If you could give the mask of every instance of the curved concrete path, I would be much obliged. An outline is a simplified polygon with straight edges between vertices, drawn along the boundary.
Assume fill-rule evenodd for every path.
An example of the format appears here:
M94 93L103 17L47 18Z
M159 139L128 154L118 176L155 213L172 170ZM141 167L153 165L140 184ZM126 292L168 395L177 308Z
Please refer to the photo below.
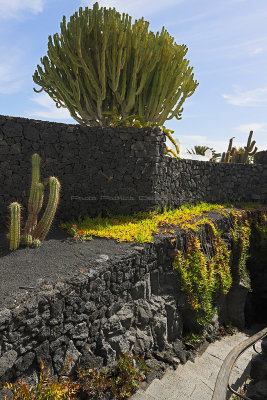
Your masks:
M250 336L256 332L248 329L247 333L239 332L233 335L223 337L222 339L208 345L202 355L195 358L194 362L188 361L184 364L180 364L176 370L168 370L161 379L155 379L144 391L142 388L142 383L139 389L130 399L133 400L211 400L218 372L223 362L227 355L236 345L245 340ZM250 372L250 363L252 355L256 354L251 346L238 359L232 371L230 379L230 383L234 390L238 391L242 386L246 378ZM227 399L231 399L231 392L229 391ZM260 342L255 347L260 351Z

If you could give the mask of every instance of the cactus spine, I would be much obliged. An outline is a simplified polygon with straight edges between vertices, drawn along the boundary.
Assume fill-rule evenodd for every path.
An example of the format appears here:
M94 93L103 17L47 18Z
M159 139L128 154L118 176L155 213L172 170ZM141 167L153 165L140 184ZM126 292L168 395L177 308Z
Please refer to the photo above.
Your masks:
M19 247L19 244L36 247L40 246L40 240L44 240L49 230L56 211L59 200L60 183L56 177L50 177L49 184L50 182L50 189L49 200L43 216L37 225L37 217L43 203L44 191L44 185L39 182L40 174L40 157L36 152L32 157L32 181L30 195L28 205L28 218L24 229L24 233L20 238L20 218L21 220L20 211L21 207L19 203L13 203L10 205L11 213L11 220L10 231L7 235L7 237L10 241L10 250L14 250Z
M11 215L10 230L10 234L9 232L10 238L10 245L9 250L14 250L18 248L20 243L20 231L21 211L21 206L18 202L14 202L9 205Z

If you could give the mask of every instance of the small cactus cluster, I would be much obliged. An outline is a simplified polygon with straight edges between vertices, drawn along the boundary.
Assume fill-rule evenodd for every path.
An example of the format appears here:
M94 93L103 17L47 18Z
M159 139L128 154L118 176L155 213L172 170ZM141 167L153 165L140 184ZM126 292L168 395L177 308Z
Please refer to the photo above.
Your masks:
M254 156L258 149L257 147L254 148L256 142L255 140L251 142L253 133L253 131L250 131L247 143L243 150L241 147L238 151L235 147L232 147L234 137L229 140L229 144L227 152L224 152L222 155L221 162L228 163L249 163L250 161L250 157Z
M44 191L44 185L39 182L40 174L40 157L36 152L32 157L32 180L29 200L28 203L28 218L24 230L23 235L20 234L21 216L21 206L18 202L14 202L9 205L11 218L10 221L10 229L7 237L10 241L10 250L15 250L21 245L37 247L40 246L41 240L44 240L49 230L57 208L59 200L60 183L56 177L50 177L49 181L50 187L49 200L45 212L37 225L37 217L43 203Z

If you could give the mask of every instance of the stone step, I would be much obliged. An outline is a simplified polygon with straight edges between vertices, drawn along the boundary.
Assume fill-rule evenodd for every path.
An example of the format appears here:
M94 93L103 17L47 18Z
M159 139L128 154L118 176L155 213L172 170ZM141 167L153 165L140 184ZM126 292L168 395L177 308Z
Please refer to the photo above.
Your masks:
M172 386L173 387L168 387L162 383L161 384L161 380L155 379L150 385L145 392L153 396L154 396L155 399L160 400L175 400L177 397L177 388ZM179 386L179 391L181 396L181 400L184 399L182 395L186 395L183 392L183 388Z
M131 397L132 400L155 400L155 397L152 396L144 391L145 390L140 389L132 396Z
M195 358L194 362L188 361L184 364L180 364L176 370L168 370L161 379L156 379L148 386L146 390L139 389L131 398L133 400L149 400L144 396L148 395L150 400L211 400L218 373L223 362L230 351L238 344L247 339L249 335L239 331L237 334L224 337L220 340L210 344L203 353L203 354ZM230 383L235 390L239 390L249 372L249 367L252 355L256 353L251 346L238 358L230 376ZM229 392L228 400L232 394Z

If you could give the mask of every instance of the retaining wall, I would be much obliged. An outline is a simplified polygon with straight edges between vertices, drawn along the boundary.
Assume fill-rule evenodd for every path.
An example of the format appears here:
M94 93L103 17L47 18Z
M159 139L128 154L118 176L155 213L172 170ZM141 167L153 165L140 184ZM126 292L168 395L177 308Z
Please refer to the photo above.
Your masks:
M76 272L66 277L39 282L32 291L25 292L15 297L11 303L0 309L0 381L11 381L25 374L27 384L36 384L39 376L41 358L50 366L52 375L58 376L69 354L73 359L68 374L72 373L78 361L83 368L113 366L117 356L128 351L141 354L148 360L158 360L164 365L177 366L180 362L184 363L192 354L185 349L181 339L185 332L201 332L202 326L196 321L196 314L192 309L172 267L174 256L173 248L183 249L189 234L177 228L173 235L161 234L155 237L155 242L135 245L123 255L109 258L104 255L89 266L85 264L83 272ZM239 282L240 277L236 277L229 293L220 297L218 301L218 315L206 329L206 339L211 341L220 336L219 323L231 321L235 326L244 327L244 309L248 288ZM210 217L225 234L225 239L231 249L230 218L214 213ZM208 248L210 237L210 230L204 226L199 235L204 248ZM45 240L41 246L50 245ZM25 274L30 273L25 266ZM57 269L53 264L52 269ZM6 264L8 269L8 258Z
M60 202L56 214L55 221L65 220L82 215L96 216L101 212L105 215L106 211L116 214L131 214L136 211L143 211L166 205L178 206L185 203L202 201L213 202L256 201L267 202L267 165L224 164L189 160L177 160L165 155L166 136L158 129L146 128L99 128L48 122L16 117L0 116L0 222L8 226L9 216L8 204L17 200L22 206L22 223L27 219L27 206L31 183L31 155L36 152L41 156L40 181L45 183L45 190L43 211L48 199L49 189L48 181L50 176L56 176L61 184Z

